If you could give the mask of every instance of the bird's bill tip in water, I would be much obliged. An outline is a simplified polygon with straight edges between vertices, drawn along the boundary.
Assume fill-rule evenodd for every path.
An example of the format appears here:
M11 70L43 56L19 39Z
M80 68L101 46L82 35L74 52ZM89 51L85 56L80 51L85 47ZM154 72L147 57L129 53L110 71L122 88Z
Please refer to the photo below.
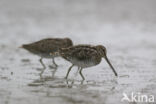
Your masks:
M115 75L115 76L119 76L118 75L114 68L107 57L106 55L105 57L104 57L107 62L111 68Z

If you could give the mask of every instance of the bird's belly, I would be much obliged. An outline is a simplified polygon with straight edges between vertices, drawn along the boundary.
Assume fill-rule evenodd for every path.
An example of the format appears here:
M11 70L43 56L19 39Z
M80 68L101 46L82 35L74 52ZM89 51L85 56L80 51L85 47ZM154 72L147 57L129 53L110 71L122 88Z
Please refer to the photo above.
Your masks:
M45 53L41 53L37 54L37 55L43 58L47 58L58 57L55 55L50 55L50 52L49 54Z
M100 63L95 61L91 60L93 61L89 60L81 60L71 59L70 62L73 63L73 64L83 68L85 68L97 65L98 64Z

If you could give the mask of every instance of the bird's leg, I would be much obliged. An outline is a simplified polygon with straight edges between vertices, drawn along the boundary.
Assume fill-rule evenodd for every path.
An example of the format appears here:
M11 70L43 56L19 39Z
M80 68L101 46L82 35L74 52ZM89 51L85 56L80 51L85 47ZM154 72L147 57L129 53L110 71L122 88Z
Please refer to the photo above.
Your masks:
M78 73L80 69L80 68L79 66L76 72L77 73L74 73L75 76L73 80L72 83L75 79L76 76L77 78ZM72 84L74 84L73 82Z
M54 68L54 70L52 70L52 76L53 78L57 70L57 68Z
M43 67L42 71L41 71L40 75L41 77L43 73L46 68L46 67L42 61L42 58L39 59L41 60L39 60L41 64Z
M83 79L80 84L83 85L84 81Z
M54 66L50 66L52 65L48 66L53 69L54 67L55 69L59 66L55 63L54 56L52 59L52 62Z
M53 64L56 66L54 67L58 67L58 66L55 62L54 58L52 58Z
M82 70L84 68L81 68L79 72L79 73L81 76L83 80L85 80L84 75L83 77Z
M53 56L52 61L53 65L56 65L54 66L49 65L50 68L55 70L52 71L52 76L53 78L57 70L57 66L58 66L55 62L54 58Z
M78 67L76 74L75 72L75 77L76 77L80 69L80 67Z
M73 63L71 67L69 67L69 68L65 78L66 80L68 77L69 73L74 65Z
M41 64L43 67L43 69L46 69L46 67L43 62L42 59L44 58L40 58L39 60Z

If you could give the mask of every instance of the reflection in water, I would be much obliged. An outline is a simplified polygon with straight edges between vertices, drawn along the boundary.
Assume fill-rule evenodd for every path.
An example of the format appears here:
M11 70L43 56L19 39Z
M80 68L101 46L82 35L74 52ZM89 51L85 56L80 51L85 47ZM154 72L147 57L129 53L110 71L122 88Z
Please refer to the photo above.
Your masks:
M52 77L54 77L58 67L52 67L50 64L51 74L52 72ZM42 71L39 73L40 78L42 79L43 78L43 74L45 70L45 68L41 68L40 70Z
M71 103L71 102L77 104L81 103L83 104L95 102L95 100L99 99L100 101L100 102L104 100L101 95L101 93L107 93L105 94L112 93L116 92L116 86L118 86L118 85L114 83L113 85L109 82L98 82L93 80L87 81L81 80L77 80L69 79L67 80L63 78L51 77L47 77L43 78L40 78L36 80L35 80L31 83L27 85L32 88L29 88L31 92L29 92L38 96L43 96L47 97L51 99L62 99L66 102ZM96 90L101 90L100 92ZM108 84L109 83L111 84Z
M73 85L75 85L74 82L79 83L81 84L79 85L83 85L84 80L79 81L77 80L73 80L61 78L51 77L44 77L44 79L41 75L40 78L36 80L35 80L31 83L28 84L28 86L44 86L44 85L49 87L52 88L64 88L65 87L72 88Z
M106 87L106 84L108 87L108 83L110 83L109 87L110 91L111 89L115 89L115 85L116 87L117 86L117 82L115 80L111 82L112 81L108 82L104 82L106 81L100 82L99 82L92 80L89 81L81 80L68 79L53 77L40 77L39 79L35 80L31 83L30 83L27 85L33 87L38 86L42 86L52 88L86 88L84 89L95 88L93 87L97 88ZM112 86L113 84L114 86Z

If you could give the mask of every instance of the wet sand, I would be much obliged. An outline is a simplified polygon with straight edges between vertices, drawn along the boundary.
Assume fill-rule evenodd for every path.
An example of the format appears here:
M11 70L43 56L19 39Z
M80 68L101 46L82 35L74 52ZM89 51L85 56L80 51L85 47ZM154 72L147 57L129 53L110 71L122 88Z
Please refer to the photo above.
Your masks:
M28 1L20 0L1 0L0 5L0 58L1 62L0 67L0 104L138 104L135 102L121 102L123 95L121 94L125 93L129 95L133 92L156 96L156 34L156 12L155 1L137 0L139 1L127 1L119 0L115 1L111 0L99 1L88 0L84 1L60 0L44 0L46 1L38 0L26 0ZM115 77L112 71L104 59L102 61L99 65L89 68L83 70L83 73L86 79L84 82L79 75L75 77L75 73L78 69L75 66L70 74L68 81L64 79L66 73L71 64L60 57L55 60L59 66L54 76L52 76L54 69L51 69L47 66L52 64L50 60L43 60L47 67L42 78L38 74L42 71L37 69L42 67L39 62L39 57L31 54L23 49L19 48L22 44L31 42L48 37L69 37L73 40L74 44L103 44L107 49L108 56L119 75L119 77ZM154 104L152 103L148 103L142 102L141 104Z

